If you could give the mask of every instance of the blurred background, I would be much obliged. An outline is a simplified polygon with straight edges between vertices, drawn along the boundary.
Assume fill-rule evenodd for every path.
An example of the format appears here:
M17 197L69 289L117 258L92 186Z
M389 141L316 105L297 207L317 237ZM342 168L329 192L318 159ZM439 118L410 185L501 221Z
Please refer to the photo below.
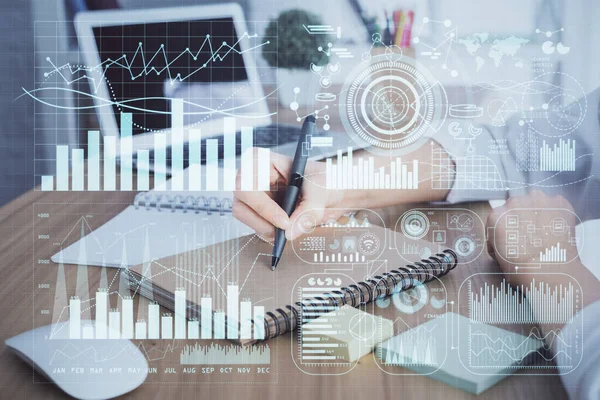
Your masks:
M469 91L465 89L481 83L508 80L521 81L531 79L544 71L557 71L574 76L587 93L600 85L598 44L600 40L600 6L596 0L380 0L239 0L247 19L260 35L266 29L269 22L288 9L303 9L318 15L322 22L341 29L344 47L359 57L373 46L372 36L376 33L423 61L456 101L467 92L480 97L492 95L483 91ZM96 125L93 114L55 113L25 97L17 98L23 94L23 88L30 88L43 81L44 63L39 47L44 45L44 58L50 42L57 61L79 64L80 56L73 26L73 16L82 10L119 8L128 9L220 3L208 0L3 0L0 7L0 205L8 202L38 184L35 177L45 173L55 163L34 135L45 130L63 131L74 144L83 139L78 133ZM412 39L405 43L385 35L393 35L395 11L408 17L410 11L413 23L408 29ZM258 66L269 70L273 80L277 78L276 67L260 57ZM424 49L423 43L443 53L435 63ZM554 45L560 44L570 57L559 57ZM358 60L340 60L345 72ZM343 83L344 72L332 77L334 85ZM512 47L503 47L507 38L511 39ZM73 97L64 101L76 102L81 100ZM556 84L571 84L567 81ZM53 24L39 24L45 21Z

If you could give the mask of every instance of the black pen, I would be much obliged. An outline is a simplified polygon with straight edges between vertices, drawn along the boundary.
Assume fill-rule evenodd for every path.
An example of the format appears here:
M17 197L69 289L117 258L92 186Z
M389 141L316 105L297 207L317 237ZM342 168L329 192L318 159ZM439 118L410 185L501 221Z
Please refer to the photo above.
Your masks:
M309 154L308 137L314 134L316 126L316 118L312 115L308 115L304 121L293 161L287 188L281 207L290 217L296 207L297 202L301 192L304 174ZM277 228L276 231L272 256L272 263L271 267L274 271L285 248L286 239L284 230Z

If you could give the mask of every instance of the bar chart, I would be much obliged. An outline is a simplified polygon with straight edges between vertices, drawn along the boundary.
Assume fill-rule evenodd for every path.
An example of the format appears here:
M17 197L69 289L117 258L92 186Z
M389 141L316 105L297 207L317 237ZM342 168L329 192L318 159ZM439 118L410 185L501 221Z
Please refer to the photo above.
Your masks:
M552 246L549 248L544 249L544 252L540 251L539 256L540 262L567 262L567 254L566 249L562 248L559 241L556 246Z
M575 171L575 158L576 144L575 140L564 140L560 139L559 144L554 144L552 148L547 144L545 140L542 142L542 146L540 150L539 157L540 165L539 170L546 172Z
M410 190L419 188L419 165L418 160L413 160L407 163L403 161L401 157L397 157L387 166L383 166L376 168L373 157L354 157L352 147L348 147L346 155L340 150L338 151L335 164L333 158L326 158L326 188L338 190L347 189L386 189L390 190L403 189Z
M336 312L340 309L335 305L331 304L327 298L319 299L318 296L324 293L333 293L341 288L332 285L320 287L302 287L299 291L299 301L302 305L299 315L303 323L298 325L299 350L300 359L302 363L327 365L341 362L333 353L342 344L331 342L326 335L331 335L336 334L339 329L343 329L339 323ZM325 314L328 316L319 319L320 324L306 324L309 322Z
M201 298L200 311L200 318L187 319L189 303L186 299L186 291L181 288L174 291L174 313L161 313L159 305L155 303L148 304L147 320L138 319L134 321L134 302L132 297L122 297L121 308L109 308L109 292L101 287L96 293L96 318L94 326L82 324L82 301L78 296L72 296L69 301L69 339L76 339L252 339L261 340L265 338L264 322L265 306L253 306L249 299L239 299L239 285L227 285L227 310L213 310L213 300L210 296Z
M181 365L235 365L258 364L270 364L270 347L267 345L249 346L241 346L235 345L223 346L212 343L211 345L203 346L197 343L192 346L185 346L180 355L180 361Z
M520 285L517 290L504 280L498 285L490 285L486 282L478 291L474 290L469 280L469 309L471 323L503 324L544 323L569 323L575 315L579 300L577 292L572 282L553 286L543 282L537 282L534 278L528 286Z
M241 152L242 191L269 190L270 151L266 148L258 148L254 152L254 131L252 127L242 126L239 147L236 141L237 126L235 117L223 118L223 158L219 159L219 138L203 138L201 129L184 126L183 99L171 99L171 132L154 132L153 147L133 149L132 113L120 113L120 137L106 135L101 138L100 130L87 131L87 171L86 166L86 149L67 145L56 145L56 175L41 175L41 191L133 191L145 191L150 189L152 175L155 190L194 191L235 191L237 169L236 160L237 147ZM184 173L185 160L189 166L189 173ZM170 171L172 179L167 185L167 175ZM204 147L206 163L202 163ZM169 149L171 156L168 160Z

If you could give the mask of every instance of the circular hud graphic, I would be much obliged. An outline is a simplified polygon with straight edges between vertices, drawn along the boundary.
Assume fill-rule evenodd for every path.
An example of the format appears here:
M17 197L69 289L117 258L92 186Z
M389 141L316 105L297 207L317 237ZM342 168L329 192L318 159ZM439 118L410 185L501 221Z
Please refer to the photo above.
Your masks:
M372 146L379 150L391 150L405 148L418 141L429 128L437 130L445 118L446 95L442 87L420 64L417 69L415 60L406 57L392 58L384 56L374 56L367 62L363 62L350 75L341 93L340 112L346 129L360 144Z
M426 235L429 230L429 221L425 214L418 211L411 211L404 214L401 221L401 229L403 234L407 237L415 240L420 239Z

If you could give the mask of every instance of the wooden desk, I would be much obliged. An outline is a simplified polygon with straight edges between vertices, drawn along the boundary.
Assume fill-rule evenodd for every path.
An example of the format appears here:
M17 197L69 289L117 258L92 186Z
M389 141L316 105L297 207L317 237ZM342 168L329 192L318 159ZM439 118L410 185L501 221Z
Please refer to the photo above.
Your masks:
M271 363L276 370L272 384L188 384L180 373L171 381L158 384L145 384L126 397L148 399L154 398L253 399L323 398L332 399L384 399L397 398L408 399L443 398L448 400L468 398L473 396L451 387L422 376L390 376L380 371L371 357L364 357L356 368L346 375L338 376L309 376L299 371L294 365L290 356L290 335L269 342L277 355ZM32 312L39 312L33 305L33 277L33 216L34 204L38 202L67 203L71 202L88 203L122 203L111 206L115 212L131 203L135 193L53 193L31 191L0 209L0 252L2 256L0 266L0 305L1 309L0 334L1 341L32 328ZM3 398L21 399L38 398L63 398L64 394L51 384L43 383L43 378L31 375L33 370L9 351L3 350L0 354L0 390ZM522 376L518 374L504 380L483 394L480 398L493 399L528 399L539 398L556 399L567 398L558 376ZM443 279L449 293L457 290L464 278L476 272L495 271L495 266L484 253L482 261L470 266L461 266ZM398 208L381 211L387 224L397 219L402 211ZM89 267L90 286L98 283L100 276L100 268ZM45 271L36 267L36 274L46 274L50 277L56 277L56 264L50 264ZM178 355L174 354L156 363L158 367L174 364ZM489 207L480 204L470 207L484 217ZM76 268L67 268L67 282L74 282ZM57 234L62 229L67 230L66 223L64 227L55 227ZM110 270L109 281L117 271Z

